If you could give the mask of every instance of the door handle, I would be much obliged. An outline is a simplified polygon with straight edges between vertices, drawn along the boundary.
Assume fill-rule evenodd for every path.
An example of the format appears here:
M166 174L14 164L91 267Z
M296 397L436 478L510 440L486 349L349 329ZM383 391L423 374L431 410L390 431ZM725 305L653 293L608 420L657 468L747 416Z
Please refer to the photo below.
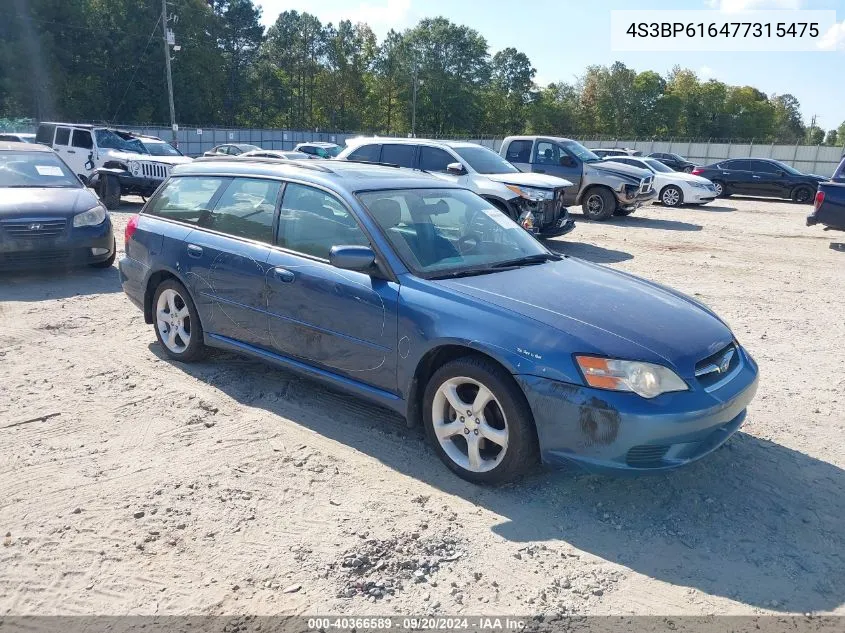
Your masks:
M203 249L196 245L192 244L188 244L187 249L188 256L194 258L200 258L203 253Z
M278 267L273 269L273 273L276 279L284 283L291 283L294 281L295 277L294 273L288 270L283 268Z
M74 154L76 153L75 150L67 150L67 153L70 154Z

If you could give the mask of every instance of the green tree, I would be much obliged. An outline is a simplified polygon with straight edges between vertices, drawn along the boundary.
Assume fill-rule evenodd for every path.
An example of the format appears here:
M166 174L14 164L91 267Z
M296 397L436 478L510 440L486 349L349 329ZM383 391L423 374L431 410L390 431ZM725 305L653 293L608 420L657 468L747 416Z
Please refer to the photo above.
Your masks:
M527 56L514 48L509 47L494 54L491 64L491 79L485 101L487 109L486 129L491 132L521 132L526 122L526 110L531 98L534 77L536 72Z
M838 146L838 130L832 129L828 131L824 141L825 145L834 146Z
M813 125L807 129L806 139L806 143L810 145L821 145L824 141L825 135L825 131L821 128L817 126Z

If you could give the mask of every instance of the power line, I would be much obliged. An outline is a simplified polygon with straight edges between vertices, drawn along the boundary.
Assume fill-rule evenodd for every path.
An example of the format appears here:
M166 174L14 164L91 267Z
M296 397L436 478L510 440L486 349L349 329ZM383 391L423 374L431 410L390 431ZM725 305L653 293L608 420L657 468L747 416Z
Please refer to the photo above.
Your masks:
M136 75L143 62L144 57L151 42L158 26L163 16L159 15L154 25L143 51L140 56L124 93L111 120L112 121L116 120L116 118L134 81Z

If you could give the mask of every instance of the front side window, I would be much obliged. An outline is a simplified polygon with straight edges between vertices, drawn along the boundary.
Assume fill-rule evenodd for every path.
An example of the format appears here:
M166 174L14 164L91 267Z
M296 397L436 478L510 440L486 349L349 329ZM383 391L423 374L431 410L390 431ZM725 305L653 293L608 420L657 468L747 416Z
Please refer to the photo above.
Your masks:
M439 148L424 146L420 146L420 169L431 172L447 172L448 165L452 163L457 162L451 154Z
M211 213L211 207L212 201L227 179L220 177L207 177L185 176L170 179L163 189L147 207L144 212L154 216L175 220L191 224L198 224Z
M385 144L382 149L381 162L397 165L408 168L413 167L414 163L415 145L393 144Z
M7 152L0 152L0 187L25 188L80 188L82 185L65 164L52 152L35 152L29 153Z
M284 191L279 221L278 245L282 247L300 253L328 260L332 246L352 245L367 246L369 241L355 220L343 203L334 196L320 189L295 183L288 183Z
M281 185L280 181L246 178L235 178L227 186L211 213L201 215L200 226L233 236L246 238L272 244L275 209Z
M92 149L93 147L93 140L90 131L77 129L73 131L72 140L72 145L77 148Z
M70 137L71 131L69 128L59 127L56 131L55 144L65 146L69 145L70 141Z
M410 189L361 192L358 196L400 257L413 273L426 277L432 277L460 271L487 270L523 257L533 257L549 255L544 247L507 216L476 194L462 189Z
M536 164L549 165L559 165L559 145L546 141L537 142L536 156L534 161Z

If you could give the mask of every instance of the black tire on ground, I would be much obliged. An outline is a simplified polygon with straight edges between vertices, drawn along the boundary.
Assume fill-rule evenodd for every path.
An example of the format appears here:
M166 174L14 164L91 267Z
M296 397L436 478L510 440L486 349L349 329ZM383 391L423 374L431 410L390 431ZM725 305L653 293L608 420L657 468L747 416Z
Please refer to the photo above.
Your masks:
M683 204L683 193L676 185L668 185L662 189L659 196L659 200L663 206L670 207L676 207Z
M167 279L157 286L154 294L152 306L153 318L153 325L158 342L165 353L171 359L182 362L191 362L199 360L206 354L207 350L204 344L202 327L195 304L187 290L180 282L174 279ZM179 353L170 350L163 340L157 321L157 307L160 295L166 290L173 290L178 294L183 304L188 308L190 323L190 341L185 350Z
M682 171L685 173L690 173L693 171L694 167L692 166L685 166Z
M716 189L717 197L721 198L725 198L730 197L731 194L728 192L727 187L724 182L717 180L712 181Z
M99 189L98 194L106 208L110 210L115 210L120 206L121 190L120 182L116 176L106 174L102 177Z
M111 256L106 260L101 262L93 263L90 265L95 268L110 268L113 264L115 260L116 256L116 242L114 242Z
M800 204L812 203L814 199L814 191L810 187L804 186L797 186L792 192L791 198L793 202Z
M638 208L631 208L625 209L617 207L617 208L614 213L614 215L619 216L628 216L635 212Z
M426 434L435 451L447 467L463 479L480 484L498 483L512 480L535 467L539 461L539 451L532 413L523 393L510 374L490 359L479 355L470 355L452 361L440 367L431 377L426 386L423 399L423 420ZM433 417L433 404L436 393L443 383L455 377L466 377L481 383L495 396L505 417L508 435L506 452L500 463L487 472L474 472L459 465L446 453L435 435Z
M602 187L593 187L585 192L582 199L582 209L584 216L588 219L595 221L604 221L613 216L617 206L615 196L608 190Z

